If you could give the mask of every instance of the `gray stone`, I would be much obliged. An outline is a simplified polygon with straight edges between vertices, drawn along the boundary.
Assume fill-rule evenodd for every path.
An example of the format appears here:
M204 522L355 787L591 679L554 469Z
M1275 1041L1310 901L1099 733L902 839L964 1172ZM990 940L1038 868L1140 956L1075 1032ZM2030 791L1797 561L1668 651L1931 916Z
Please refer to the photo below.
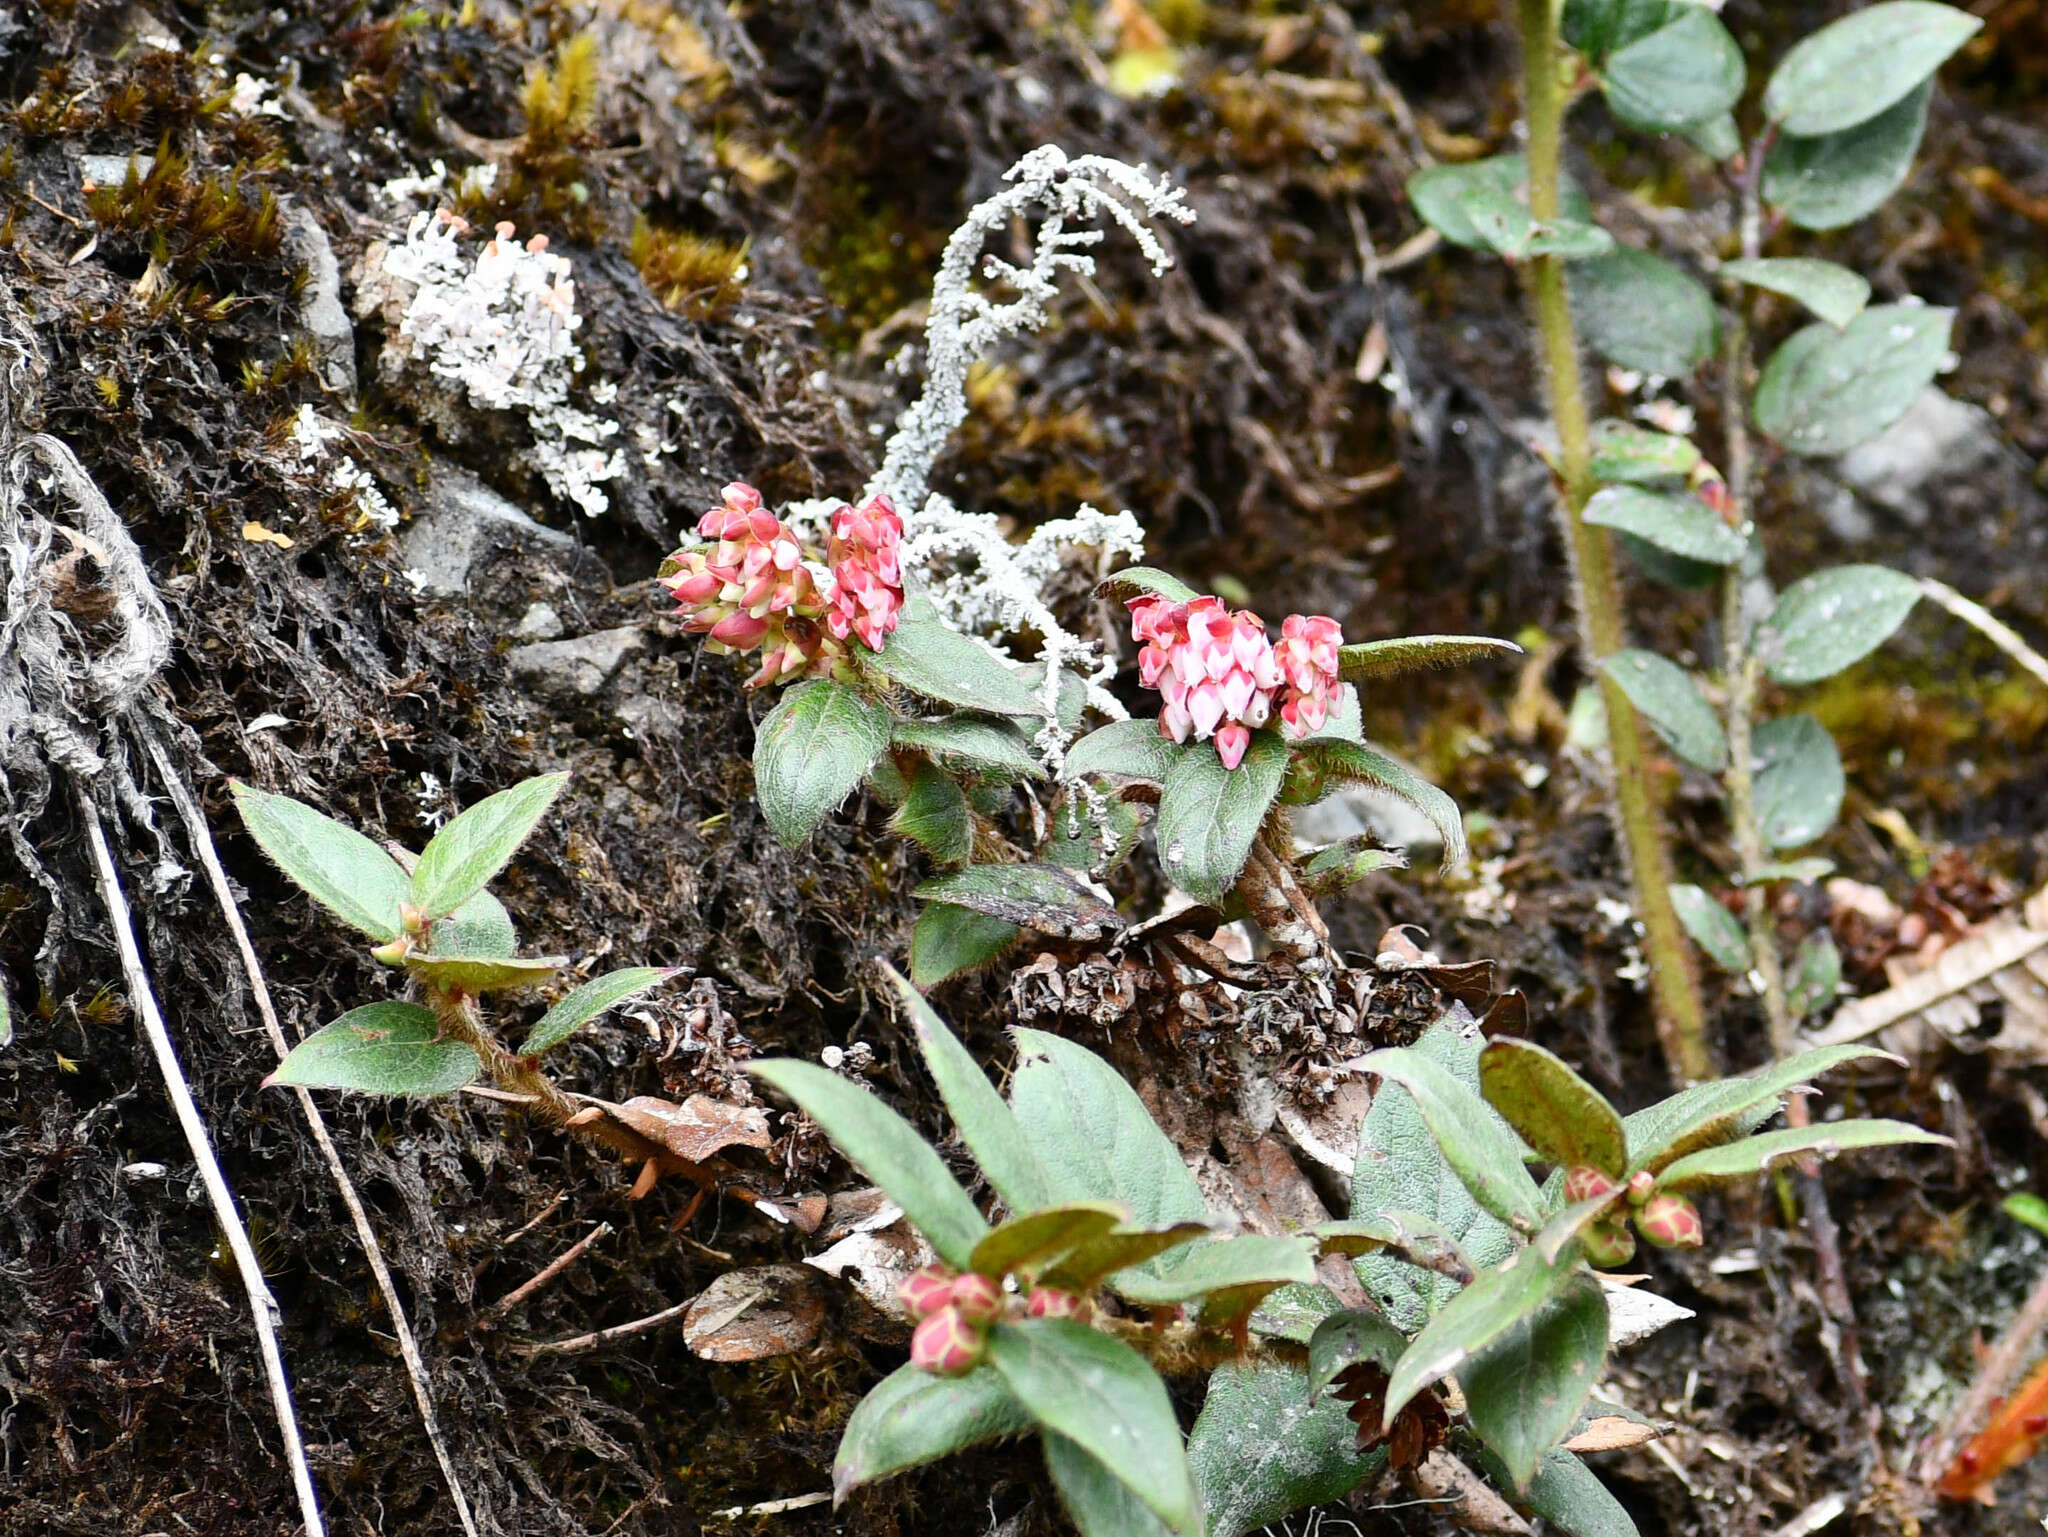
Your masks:
M634 653L645 647L646 639L637 627L627 626L567 639L539 642L513 648L506 656L511 672L521 683L541 696L589 698L601 692Z
M1924 526L1930 514L1933 496L1941 487L1979 472L2009 454L1995 419L1979 407L1955 399L1931 385L1921 392L1903 418L1883 433L1842 455L1836 462L1836 474L1865 498L1895 513L1914 527Z
M338 264L327 235L310 211L296 204L286 204L281 223L287 253L307 270L308 278L298 321L317 346L321 378L328 388L352 396L357 386L354 332L342 302Z
M1318 847L1369 833L1383 845L1412 852L1442 848L1442 836L1421 812L1398 796L1365 785L1345 785L1318 803L1293 810L1292 826L1299 842Z
M573 572L579 580L609 581L602 565L566 533L543 526L480 481L458 470L439 470L429 490L426 509L407 526L402 536L407 563L426 593L442 598L472 593L474 577L485 563L509 555L526 564Z
M106 154L86 154L79 157L81 182L103 187L117 187L124 184L130 163L134 164L138 178L147 177L154 166L154 157L152 153L138 151L131 154L120 155Z
M532 642L555 640L563 634L565 626L556 608L546 601L536 601L526 609L514 631L514 639Z

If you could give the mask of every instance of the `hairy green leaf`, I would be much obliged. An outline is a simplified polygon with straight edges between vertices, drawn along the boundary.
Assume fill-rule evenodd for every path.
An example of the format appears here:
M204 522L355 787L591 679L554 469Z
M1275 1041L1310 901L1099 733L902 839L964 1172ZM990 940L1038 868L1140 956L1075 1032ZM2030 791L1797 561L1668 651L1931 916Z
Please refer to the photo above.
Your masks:
M974 1248L970 1270L996 1279L1016 1272L1035 1274L1073 1251L1118 1227L1129 1216L1127 1209L1114 1202L1081 1202L1041 1208L1003 1222Z
M857 1487L993 1439L1027 1433L1035 1423L997 1371L984 1365L962 1376L946 1377L906 1364L879 1383L856 1407L842 1435L832 1471L835 1504Z
M1461 813L1451 797L1388 755L1364 744L1333 741L1304 744L1298 751L1301 756L1330 778L1372 784L1409 802L1422 812L1444 841L1443 868L1448 871L1466 860L1467 850Z
M448 915L467 902L504 868L554 802L569 779L565 772L531 778L486 798L452 818L423 849L411 879L411 902L430 921Z
M1687 762L1710 773L1720 773L1727 765L1727 743L1719 718L1687 671L1654 652L1634 648L1616 652L1600 661L1601 669L1618 684L1638 712L1648 721L1674 753Z
M1900 626L1920 597L1919 584L1904 574L1874 564L1833 567L1805 577L1785 590L1758 632L1756 645L1772 681L1787 684L1814 683L1844 670L1884 643Z
M1049 1429L1041 1433L1047 1471L1080 1537L1155 1537L1173 1532L1101 1460L1067 1437Z
M1814 716L1797 714L1765 722L1755 731L1755 811L1767 849L1792 849L1820 837L1832 826L1842 806L1846 781L1833 737Z
M1765 114L1788 134L1807 136L1838 133L1864 124L1921 85L1980 28L1982 22L1962 9L1921 0L1891 0L1857 11L1818 30L1791 49L1770 78L1763 100Z
M913 693L955 707L1008 716L1037 716L1042 712L1037 697L1020 675L981 640L956 630L936 615L913 617L906 608L880 652L860 652L866 667Z
M1694 1085L1624 1119L1629 1141L1631 1171L1646 1168L1656 1173L1674 1160L1701 1148L1723 1143L1736 1136L1744 1119L1763 1106L1773 1110L1786 1092L1815 1080L1832 1068L1854 1060L1875 1059L1898 1062L1898 1058L1869 1045L1847 1044L1809 1050L1751 1074Z
M1583 513L1584 522L1619 529L1670 553L1705 564L1728 566L1740 562L1746 543L1741 533L1692 494L1651 492L1629 484L1603 487L1589 501Z
M634 967L615 970L581 983L546 1011L519 1048L520 1054L531 1056L548 1050L600 1015L678 974L679 968Z
M1211 1537L1238 1537L1278 1522L1296 1509L1341 1499L1384 1465L1385 1451L1358 1452L1355 1430L1339 1401L1309 1394L1306 1376L1297 1366L1266 1364L1227 1364L1211 1375L1204 1406L1189 1439L1188 1454L1209 1520Z
M1796 333L1778 348L1762 370L1753 404L1756 425L1793 452L1806 455L1837 455L1883 432L1904 416L1921 390L1933 380L1949 347L1953 311L1919 304L1891 304L1866 309L1842 329L1821 321Z
M1177 743L1162 734L1155 719L1135 719L1108 723L1075 742L1066 752L1066 769L1071 778L1098 775L1113 779L1133 779L1162 784L1178 762L1190 755L1210 750L1199 744L1192 746Z
M1548 1522L1563 1537L1641 1537L1638 1529L1628 1513L1593 1472L1574 1454L1557 1447L1543 1455L1521 1499L1528 1509Z
M1032 863L974 865L922 883L914 892L922 900L965 907L1014 924L1081 941L1101 940L1125 927L1120 916L1063 867Z
M566 956L478 958L412 953L403 958L404 970L430 988L472 994L525 989L546 985L567 962Z
M411 884L402 867L365 835L295 800L231 780L231 792L248 831L269 858L297 885L333 914L373 939L388 943L401 931L400 906L411 898Z
M1070 1319L1042 1319L994 1325L989 1334L988 1360L1035 1419L1104 1464L1157 1516L1175 1532L1200 1532L1202 1517L1178 1423L1163 1383L1144 1358L1122 1343Z
M1419 635L1346 645L1339 649L1339 676L1353 682L1369 681L1424 669L1457 665L1468 662L1523 654L1523 648L1511 641L1479 636Z
M1211 1234L1212 1229L1207 1221L1182 1220L1155 1226L1125 1225L1082 1245L1041 1278L1042 1283L1086 1295L1115 1273L1138 1266Z
M1192 750L1172 767L1162 787L1155 835L1160 861L1169 879L1196 900L1212 904L1221 902L1234 887L1262 823L1277 795L1288 766L1289 747L1275 730L1252 732L1249 748L1236 769L1226 769L1214 750Z
M931 987L957 974L983 966L1001 956L1021 935L1022 929L1013 923L951 903L934 902L923 908L913 926L910 955L911 977L919 987Z
M934 720L897 720L893 727L893 742L922 752L950 767L1000 781L1044 777L1044 769L1033 756L1027 739L1011 723L966 715L957 715Z
M922 759L910 771L906 795L890 819L890 829L915 841L941 865L965 864L974 852L973 821L965 795L957 782L936 764Z
M495 896L485 890L476 893L448 916L435 922L431 931L431 950L438 955L477 958L501 958L513 956L517 950L516 936L509 914Z
M1405 190L1418 217L1452 243L1474 250L1489 251L1494 249L1466 212L1463 200L1477 192L1492 190L1514 198L1524 197L1528 170L1524 156L1512 153L1471 162L1433 166L1410 177ZM1560 209L1567 219L1580 223L1590 218L1590 205L1581 190L1567 180L1560 190Z
M1782 1129L1699 1150L1673 1161L1658 1175L1658 1190L1682 1190L1699 1186L1736 1181L1767 1172L1773 1165L1811 1153L1828 1159L1841 1152L1870 1147L1909 1144L1952 1145L1952 1140L1905 1122L1881 1119L1861 1119Z
M380 1002L356 1008L301 1041L263 1082L283 1086L344 1089L390 1096L433 1096L451 1092L476 1080L481 1066L473 1049L459 1041L441 1039L434 1014L419 1005L399 1002Z
M1479 1439L1500 1458L1514 1487L1526 1487L1542 1457L1570 1432L1597 1379L1608 1345L1608 1311L1602 1285L1583 1269L1568 1277L1544 1305L1480 1350L1458 1373L1466 1397L1468 1418Z
M797 685L763 721L757 731L754 759L757 798L771 827L785 844L797 847L859 784L889 745L889 713L850 685L823 679Z
M1100 596L1120 602L1146 595L1156 595L1175 603L1189 602L1201 595L1182 580L1164 571L1147 567L1131 567L1113 573L1097 584L1095 591Z
M1127 1272L1115 1283L1118 1293L1133 1302L1149 1305L1170 1305L1235 1292L1235 1303L1255 1305L1256 1298L1285 1284L1307 1284L1315 1279L1311 1248L1304 1238L1241 1234L1207 1239L1182 1249L1142 1272Z
M1534 1042L1505 1036L1488 1043L1478 1059L1482 1095L1532 1149L1549 1162L1565 1168L1584 1166L1596 1168L1618 1181L1624 1176L1627 1160L1626 1134L1620 1116L1602 1094L1557 1056Z
M1319 1395L1344 1369L1360 1360L1376 1364L1390 1372L1408 1346L1410 1340L1378 1313L1363 1309L1350 1309L1329 1315L1319 1323L1309 1341L1308 1395Z
M1842 958L1829 931L1823 927L1806 938L1797 950L1786 979L1787 1000L1796 1017L1805 1018L1824 1011L1833 1004L1840 991L1842 976Z
M947 1264L967 1269L975 1247L989 1231L987 1223L936 1152L903 1117L870 1092L821 1067L791 1058L748 1063L748 1070L787 1096L826 1132L837 1149L895 1200Z
M1477 1354L1530 1319L1573 1280L1577 1265L1548 1265L1532 1247L1524 1247L1498 1268L1484 1272L1443 1306L1410 1344L1391 1375L1384 1406L1384 1421L1390 1425L1399 1412L1419 1391L1453 1372L1460 1372Z
M1524 1145L1501 1115L1453 1072L1431 1056L1412 1047L1377 1050L1357 1060L1356 1067L1402 1086L1411 1096L1436 1139L1446 1161L1466 1185L1475 1201L1502 1222L1525 1225L1532 1231L1542 1218L1541 1196L1524 1165Z

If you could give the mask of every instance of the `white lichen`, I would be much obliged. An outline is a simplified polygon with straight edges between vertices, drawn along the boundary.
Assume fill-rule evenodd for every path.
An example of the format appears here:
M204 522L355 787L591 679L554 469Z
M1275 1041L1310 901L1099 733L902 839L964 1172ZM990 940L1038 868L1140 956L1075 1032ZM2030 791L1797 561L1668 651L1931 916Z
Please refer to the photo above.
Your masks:
M292 434L303 470L324 490L352 497L358 510L357 532L372 526L387 530L397 527L399 515L377 485L370 472L345 451L350 439L348 430L319 416L311 404L302 404L292 424Z
M467 223L443 210L413 217L404 244L391 247L382 260L385 274L415 285L399 328L434 376L458 387L471 407L523 412L533 435L528 460L554 493L595 517L610 505L599 485L625 473L624 452L604 447L620 426L570 403L571 386L585 364L573 335L580 326L569 259L549 253L545 235L519 244L512 225L505 222L472 259L458 239Z
M1143 551L1143 530L1128 512L1106 514L1085 505L1072 517L1043 525L1019 545L1008 541L996 516L961 509L928 486L931 467L967 414L966 380L973 364L999 342L1048 325L1061 274L1092 275L1105 223L1127 231L1158 275L1173 261L1147 220L1193 221L1182 190L1124 162L1094 155L1071 158L1050 144L1025 155L1006 175L1007 188L973 208L949 241L936 278L925 335L925 387L899 419L880 468L863 495L888 494L906 518L905 566L917 574L940 614L960 629L992 638L1027 634L1037 637L1047 722L1036 743L1049 768L1060 777L1069 735L1057 722L1061 675L1070 670L1085 679L1090 705L1117 720L1126 713L1103 686L1114 673L1116 659L1065 629L1050 608L1047 595L1068 551L1092 547L1103 570L1115 556L1138 557ZM983 252L989 239L1032 214L1040 216L1030 262L1020 266ZM976 286L977 276L1001 295Z

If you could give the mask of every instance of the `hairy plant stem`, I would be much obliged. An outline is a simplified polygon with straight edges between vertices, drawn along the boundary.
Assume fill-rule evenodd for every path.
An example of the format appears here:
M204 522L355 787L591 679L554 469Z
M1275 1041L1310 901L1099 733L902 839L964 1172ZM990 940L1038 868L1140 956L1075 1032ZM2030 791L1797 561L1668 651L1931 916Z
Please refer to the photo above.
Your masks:
M1626 694L1599 664L1625 646L1621 592L1607 530L1585 522L1582 513L1596 486L1591 473L1590 424L1563 260L1547 255L1531 259L1528 272L1543 360L1549 410L1559 438L1560 511L1571 561L1584 667L1598 682L1607 720L1612 803L1644 933L1660 1039L1672 1074L1682 1085L1712 1076L1702 1006L1687 940L1670 897L1671 866L1662 819L1647 774L1641 724ZM1565 94L1557 72L1558 42L1553 0L1521 0L1530 213L1540 221L1559 214L1561 135Z
M1763 667L1750 645L1750 625L1743 594L1751 576L1761 574L1761 552L1751 515L1753 460L1745 397L1752 366L1745 296L1739 283L1728 283L1731 316L1724 345L1721 387L1728 513L1744 540L1743 558L1725 570L1721 586L1722 665L1727 693L1726 726L1730 762L1723 778L1730 827L1744 881L1743 903L1751 965L1760 988L1773 1060L1783 1060L1796 1050L1796 1025L1766 886L1757 879L1768 858L1756 805L1753 760L1755 705ZM1808 1157L1797 1162L1790 1181L1798 1196L1796 1206L1788 1201L1788 1220L1803 1205L1815 1251L1817 1279L1824 1306L1841 1331L1837 1361L1858 1413L1868 1404L1867 1375L1861 1355L1857 1322L1818 1159ZM1762 242L1761 169L1772 136L1769 130L1749 145L1739 183L1741 202L1739 237L1742 258L1758 258ZM1811 1124L1806 1094L1793 1092L1786 1101L1787 1123L1795 1129Z

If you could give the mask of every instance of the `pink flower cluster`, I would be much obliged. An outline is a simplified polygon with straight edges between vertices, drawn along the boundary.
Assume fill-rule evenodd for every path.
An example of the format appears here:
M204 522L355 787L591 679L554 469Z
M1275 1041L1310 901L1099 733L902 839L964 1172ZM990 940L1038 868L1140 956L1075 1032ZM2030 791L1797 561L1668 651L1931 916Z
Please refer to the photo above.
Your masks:
M852 634L873 651L896 626L903 598L898 550L903 526L886 498L877 497L857 512L847 507L834 514L829 573L822 586L805 563L802 545L793 531L766 508L758 490L736 482L724 488L722 505L704 512L695 531L710 543L677 552L663 581L686 614L685 630L707 636L707 649L717 653L764 651L762 666L745 684L752 689L802 677L844 674L850 670L845 640Z
M1340 628L1334 620L1320 616L1289 616L1278 647L1269 640L1262 619L1248 611L1231 612L1221 599L1206 595L1181 604L1152 593L1129 601L1133 638L1143 644L1138 657L1141 683L1162 693L1161 732L1177 742L1212 740L1226 769L1236 769L1248 749L1251 731L1268 724L1277 703L1283 730L1298 740L1321 728L1337 695Z
M854 632L870 650L881 650L885 636L896 629L904 597L899 560L903 523L887 495L877 495L860 508L842 507L833 514L828 554L834 581L832 605L825 622L833 635L842 640Z
M1002 1316L1009 1304L998 1279L973 1272L959 1273L936 1263L912 1273L899 1285L898 1294L916 1325L911 1342L911 1363L922 1370L945 1376L959 1375L973 1369L984 1356L988 1328ZM1026 1317L1086 1320L1090 1310L1086 1299L1070 1291L1048 1286L1032 1286L1024 1303Z

